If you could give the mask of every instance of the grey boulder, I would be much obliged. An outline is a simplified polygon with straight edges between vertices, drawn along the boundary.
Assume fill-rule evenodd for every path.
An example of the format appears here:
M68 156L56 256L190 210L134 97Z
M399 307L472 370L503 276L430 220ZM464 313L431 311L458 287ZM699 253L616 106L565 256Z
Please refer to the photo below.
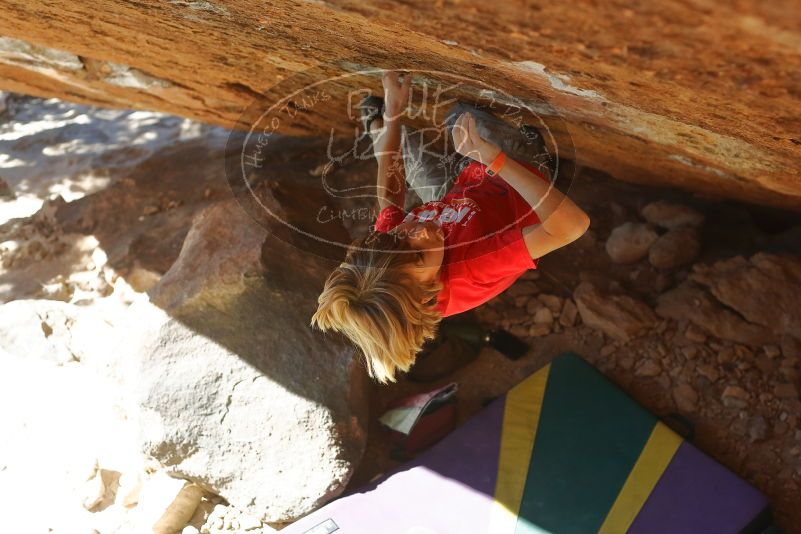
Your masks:
M647 256L649 249L659 236L649 225L637 222L627 222L614 228L607 240L605 246L607 252L611 259L616 263L632 263L640 260Z
M137 361L135 392L140 409L142 449L176 476L186 478L221 496L237 508L264 521L278 523L297 519L341 493L361 458L366 442L366 376L353 348L337 339L327 338L308 327L317 296L330 265L275 238L255 222L232 200L211 206L197 216L174 265L151 291L151 302L130 311L136 320L132 341L125 343Z

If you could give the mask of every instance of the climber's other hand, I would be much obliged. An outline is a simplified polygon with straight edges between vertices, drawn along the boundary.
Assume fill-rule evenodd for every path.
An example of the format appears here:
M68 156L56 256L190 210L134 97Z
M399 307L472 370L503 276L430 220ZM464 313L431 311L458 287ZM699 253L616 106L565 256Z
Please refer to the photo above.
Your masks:
M410 73L405 73L401 82L398 71L385 71L382 77L382 82L384 89L384 99L385 103L384 120L387 121L396 120L405 113L409 103L409 96L412 78Z
M492 162L501 150L496 144L481 137L478 132L475 119L472 114L468 112L464 112L457 119L454 124L452 131L453 142L456 150L461 154L487 165Z

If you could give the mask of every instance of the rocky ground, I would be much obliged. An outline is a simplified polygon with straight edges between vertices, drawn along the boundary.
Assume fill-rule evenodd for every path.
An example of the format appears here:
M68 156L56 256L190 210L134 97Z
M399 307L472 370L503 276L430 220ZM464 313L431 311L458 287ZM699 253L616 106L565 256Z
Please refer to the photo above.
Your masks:
M165 310L180 300L217 300L194 287L175 289L176 280L206 280L190 271L217 247L250 243L235 230L244 224L224 210L230 194L223 167L225 132L159 114L112 117L104 110L13 96L6 101L0 140L6 159L0 161L0 176L6 182L0 212L7 220L0 228L0 313L4 406L3 424L18 438L0 445L0 501L19 509L14 532L141 532L142 525L158 525L159 532L271 532L271 526L229 502L243 497L223 481L198 475L179 450L167 459L142 456L138 443L140 403L128 393L133 371L115 342L145 317L130 312L148 304L147 289ZM448 373L430 384L408 380L370 389L366 450L348 486L353 489L398 464L377 418L392 399L452 381L459 382L458 405L461 422L562 351L576 350L656 415L682 414L696 426L696 445L763 490L771 499L779 524L789 532L801 532L801 307L801 216L667 189L630 185L585 168L569 193L593 217L590 231L575 244L547 256L505 294L475 311L486 325L503 327L526 339L532 350L515 362L488 348L471 361L442 365ZM324 141L283 144L275 158L273 198L302 187L318 178ZM369 184L374 170L369 160L336 170L330 179ZM225 266L253 267L247 251L229 247L218 276L226 280ZM364 231L365 221L345 218L343 225L352 235ZM267 274L278 280L289 276L263 258ZM223 408L233 418L240 399L232 394ZM297 305L281 292L260 288L279 301ZM213 335L231 351L240 340ZM125 131L131 141L104 151ZM51 121L35 133L22 129L38 121ZM359 436L359 418L354 416L350 435ZM273 244L276 249L289 258L299 253ZM316 347L297 330L302 347ZM260 321L280 321L278 314L258 317ZM43 501L52 514L36 514ZM193 482L170 477L177 470ZM348 214L363 201L351 199Z

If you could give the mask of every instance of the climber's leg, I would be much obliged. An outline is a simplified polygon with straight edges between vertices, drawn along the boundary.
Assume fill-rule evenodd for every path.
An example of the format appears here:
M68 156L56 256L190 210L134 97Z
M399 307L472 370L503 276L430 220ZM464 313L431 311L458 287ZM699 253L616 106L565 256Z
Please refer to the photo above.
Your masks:
M426 141L424 131L412 129L403 124L401 132L401 149L403 157L405 174L410 194L407 198L407 204L416 204L415 195L424 202L441 199L450 184L448 171L441 162L443 154L438 154L431 144ZM383 126L383 99L376 96L368 96L360 102L361 118L365 131L368 131L372 141L373 154L380 153L382 149L385 130Z
M367 96L360 102L359 107L361 115L361 119L364 131L368 132L371 138L373 154L374 156L382 150L384 129L382 115L383 117L384 105L383 98L376 96Z
M441 149L442 143L437 141L432 133L421 130L411 129L404 125L402 129L401 143L407 184L424 203L441 199L449 188L454 176L450 171L447 159L447 154L443 154Z

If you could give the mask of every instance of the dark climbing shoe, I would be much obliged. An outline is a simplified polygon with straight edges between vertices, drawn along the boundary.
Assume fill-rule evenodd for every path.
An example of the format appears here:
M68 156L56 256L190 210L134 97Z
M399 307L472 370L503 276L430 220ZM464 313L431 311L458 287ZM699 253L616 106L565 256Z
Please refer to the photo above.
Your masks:
M360 117L366 134L370 134L370 127L373 120L382 117L384 110L384 102L383 98L376 96L367 96L359 103Z

